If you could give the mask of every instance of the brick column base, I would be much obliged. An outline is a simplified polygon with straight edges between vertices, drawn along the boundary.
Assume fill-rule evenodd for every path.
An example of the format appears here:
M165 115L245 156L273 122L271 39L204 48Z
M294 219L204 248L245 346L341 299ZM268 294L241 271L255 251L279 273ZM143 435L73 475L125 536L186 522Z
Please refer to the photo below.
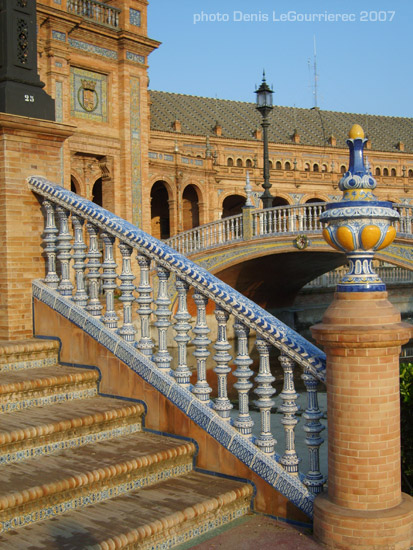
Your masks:
M313 336L325 349L327 360L327 383L329 432L328 443L328 495L320 495L315 502L314 525L315 534L328 548L344 550L409 550L413 542L413 499L401 493L399 359L401 345L409 340L413 332L413 326L401 322L400 314L387 299L387 292L347 292L336 294L333 302L324 315L322 323L311 328Z
M327 495L323 494L316 497L314 509L314 536L329 548L339 550L410 550L413 542L413 498L403 493L401 505L385 510L367 511L357 511L336 505L330 501Z

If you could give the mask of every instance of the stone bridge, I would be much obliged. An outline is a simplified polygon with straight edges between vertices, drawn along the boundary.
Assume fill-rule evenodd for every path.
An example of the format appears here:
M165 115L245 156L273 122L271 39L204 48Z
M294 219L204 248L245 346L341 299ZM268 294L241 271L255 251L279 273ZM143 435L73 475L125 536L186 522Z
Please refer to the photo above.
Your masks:
M260 210L246 207L240 215L230 217L198 227L168 239L168 244L194 261L264 307L273 308L291 305L297 292L311 280L347 262L342 252L335 252L322 238L322 225L319 221L320 214L324 211L325 203L311 203L303 205L274 207L270 209ZM413 205L394 204L394 208L400 213L400 219L397 223L397 237L393 244L376 254L376 258L413 271L413 250L411 245L413 234Z

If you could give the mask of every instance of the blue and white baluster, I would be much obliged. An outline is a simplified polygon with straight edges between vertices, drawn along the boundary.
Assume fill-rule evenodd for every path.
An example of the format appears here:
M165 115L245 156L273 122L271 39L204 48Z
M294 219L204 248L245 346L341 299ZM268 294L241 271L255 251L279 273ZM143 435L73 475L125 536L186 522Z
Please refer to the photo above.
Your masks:
M149 274L151 259L141 254L137 254L137 261L140 268L140 283L136 290L140 294L136 300L139 305L137 312L140 318L140 338L137 345L138 349L145 355L151 358L153 353L154 342L151 338L150 331L150 320L152 312L152 308L151 305L153 301L152 294L152 288L149 282Z
M261 432L255 443L262 451L270 455L274 455L274 449L276 442L271 432L271 410L275 403L271 398L277 391L271 386L275 379L271 374L269 356L271 345L262 338L257 337L256 342L256 347L259 353L259 371L255 379L257 386L254 391L258 398L255 403L260 411L261 419Z
M216 412L225 420L230 421L230 412L233 407L228 398L227 381L228 375L231 371L229 364L232 358L228 351L231 347L227 339L227 324L229 316L229 312L216 305L215 312L218 328L217 335L217 339L214 346L216 353L213 358L217 365L214 369L218 380L218 395L213 407Z
M58 244L57 247L58 252L57 259L59 260L60 264L61 277L57 289L62 296L72 296L73 285L70 279L71 244L72 236L69 231L68 219L69 217L69 212L61 206L56 206L56 212L59 225L59 232L57 239Z
M125 341L135 345L135 338L136 330L132 322L132 305L135 300L133 293L135 286L133 283L135 277L132 272L131 267L131 261L132 247L122 242L118 244L122 257L122 271L120 276L121 284L119 287L122 293L119 299L123 305L123 322L118 331Z
M117 265L115 261L114 262L113 248L115 237L104 231L101 235L104 245L104 261L102 264L103 273L102 274L102 288L105 292L106 309L104 314L102 320L106 327L112 329L116 329L118 325L118 316L115 311L114 304L114 292L117 287L116 280L117 276L116 271Z
M170 316L171 318L171 312L170 308L171 302L169 298L167 285L170 272L165 268L161 266L157 266L158 284L158 293L155 303L157 307L155 311L156 320L154 324L158 330L158 350L153 359L159 368L169 373L172 359L171 355L169 353L167 343L167 336L168 330L171 325Z
M253 362L248 353L248 338L250 329L237 320L234 324L234 328L237 339L237 355L234 361L238 368L233 373L238 379L234 386L238 392L239 400L239 415L234 421L234 425L240 433L252 439L252 430L254 423L249 412L249 392L253 385L249 380L253 373L249 366Z
M89 235L89 249L86 256L88 260L87 266L88 270L87 276L88 283L89 299L85 309L93 316L100 317L103 308L99 298L100 274L99 270L101 266L100 260L101 258L101 253L98 246L98 227L89 222L85 225Z
M44 241L45 245L44 249L46 257L46 276L44 281L51 289L57 289L59 282L59 277L56 271L56 254L57 250L56 246L58 230L55 221L55 212L53 204L50 201L44 200L42 204L46 213L46 222L44 232Z
M300 409L295 402L299 396L295 391L294 380L293 376L294 372L295 363L288 355L281 354L279 360L284 372L284 383L282 393L279 395L283 402L278 410L284 414L281 422L284 427L285 435L285 451L283 456L281 457L280 462L288 473L292 474L298 474L298 465L300 461L295 449L295 427L298 422L296 416L296 412Z
M193 353L197 362L197 380L195 385L192 389L192 391L200 401L207 402L209 401L209 396L212 390L207 382L206 373L206 360L210 353L207 348L211 342L207 335L210 331L207 325L206 318L206 307L208 302L208 298L199 293L196 293L192 296L197 307L197 315L196 324L193 330L194 334L196 335L192 342L196 348Z
M87 304L88 297L85 286L85 276L86 262L85 264L87 246L84 241L83 232L84 219L75 214L72 214L72 224L74 232L73 255L74 262L73 267L75 273L76 289L72 300L78 305L84 308Z
M308 447L309 455L309 470L304 480L304 484L308 487L309 491L315 494L321 493L326 479L322 474L320 470L320 464L319 453L320 447L324 440L320 435L325 427L319 420L324 416L318 405L318 399L317 390L319 382L306 368L302 378L307 390L307 407L303 415L306 421L303 428L306 434L305 441Z
M174 339L177 343L178 361L177 367L174 372L174 376L178 384L189 389L191 372L187 364L187 345L190 340L188 333L192 328L189 322L191 318L187 308L187 294L189 287L187 282L177 277L175 284L178 296L178 304L175 319L174 329L176 332Z

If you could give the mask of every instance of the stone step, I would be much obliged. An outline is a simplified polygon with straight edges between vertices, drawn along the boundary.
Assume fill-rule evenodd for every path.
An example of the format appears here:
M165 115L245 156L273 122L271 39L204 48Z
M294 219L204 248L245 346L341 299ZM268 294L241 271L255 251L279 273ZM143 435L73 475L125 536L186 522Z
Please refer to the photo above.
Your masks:
M90 398L64 402L37 408L6 413L0 415L0 465L26 460L52 454L68 448L76 448L88 444L100 441L113 439L121 436L141 431L142 427L142 416L145 411L142 404L115 398L98 396Z
M14 342L4 341L0 341L0 373L9 371L22 370L57 365L58 361L58 355L60 346L58 341L38 339L33 338Z
M77 449L70 449L53 456L45 456L33 461L3 466L0 497L0 532L6 531L62 514L68 511L91 505L173 477L184 475L191 471L196 447L194 443L146 432L140 432L129 436L125 436L120 440L105 441Z
M12 370L1 373L0 394L0 413L10 412L53 404L54 403L97 396L97 383L99 379L99 371L92 369L84 369L73 367L67 367L58 365L20 370Z
M56 548L60 550L82 550L137 549L141 550L171 548L193 539L249 512L253 490L252 486L240 482L203 474L198 472L192 472L184 476L167 480L120 497L99 503L84 510L72 511L48 521L43 521L1 534L0 539L0 548L40 550Z

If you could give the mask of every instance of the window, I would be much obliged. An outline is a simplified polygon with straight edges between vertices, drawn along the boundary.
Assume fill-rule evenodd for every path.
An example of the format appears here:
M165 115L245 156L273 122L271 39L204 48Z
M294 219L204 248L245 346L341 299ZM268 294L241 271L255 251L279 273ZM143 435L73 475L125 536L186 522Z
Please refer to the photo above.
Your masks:
M319 166L316 162L313 166L313 171L315 172L319 172Z
M285 167L284 165L285 170L291 170L291 164L288 160L286 163L285 161Z
M308 172L310 171L310 165L309 163L305 163L304 168L305 171Z
M247 159L246 162L246 167L248 168L252 168L253 166L252 160L251 159Z
M276 161L276 168L277 170L281 170L282 168L282 166L281 161Z
M345 174L347 170L345 165L341 165L340 170L341 174Z
M242 167L243 165L242 159L240 158L238 158L236 162L237 167Z
M411 168L408 172L408 176L409 178L413 178L413 171Z
M389 171L388 168L384 168L383 171L383 176L387 176L389 175Z
M396 170L397 169L393 168L391 170L391 175L392 177L396 177L397 173L396 175Z
M273 163L270 159L269 161L269 167L272 171L273 167Z
M322 172L327 172L327 166L328 165L324 164L322 166Z
M234 166L234 162L232 158L230 156L227 160L227 165L228 167L232 167Z
M375 175L377 176L381 176L381 170L378 166L375 170Z

